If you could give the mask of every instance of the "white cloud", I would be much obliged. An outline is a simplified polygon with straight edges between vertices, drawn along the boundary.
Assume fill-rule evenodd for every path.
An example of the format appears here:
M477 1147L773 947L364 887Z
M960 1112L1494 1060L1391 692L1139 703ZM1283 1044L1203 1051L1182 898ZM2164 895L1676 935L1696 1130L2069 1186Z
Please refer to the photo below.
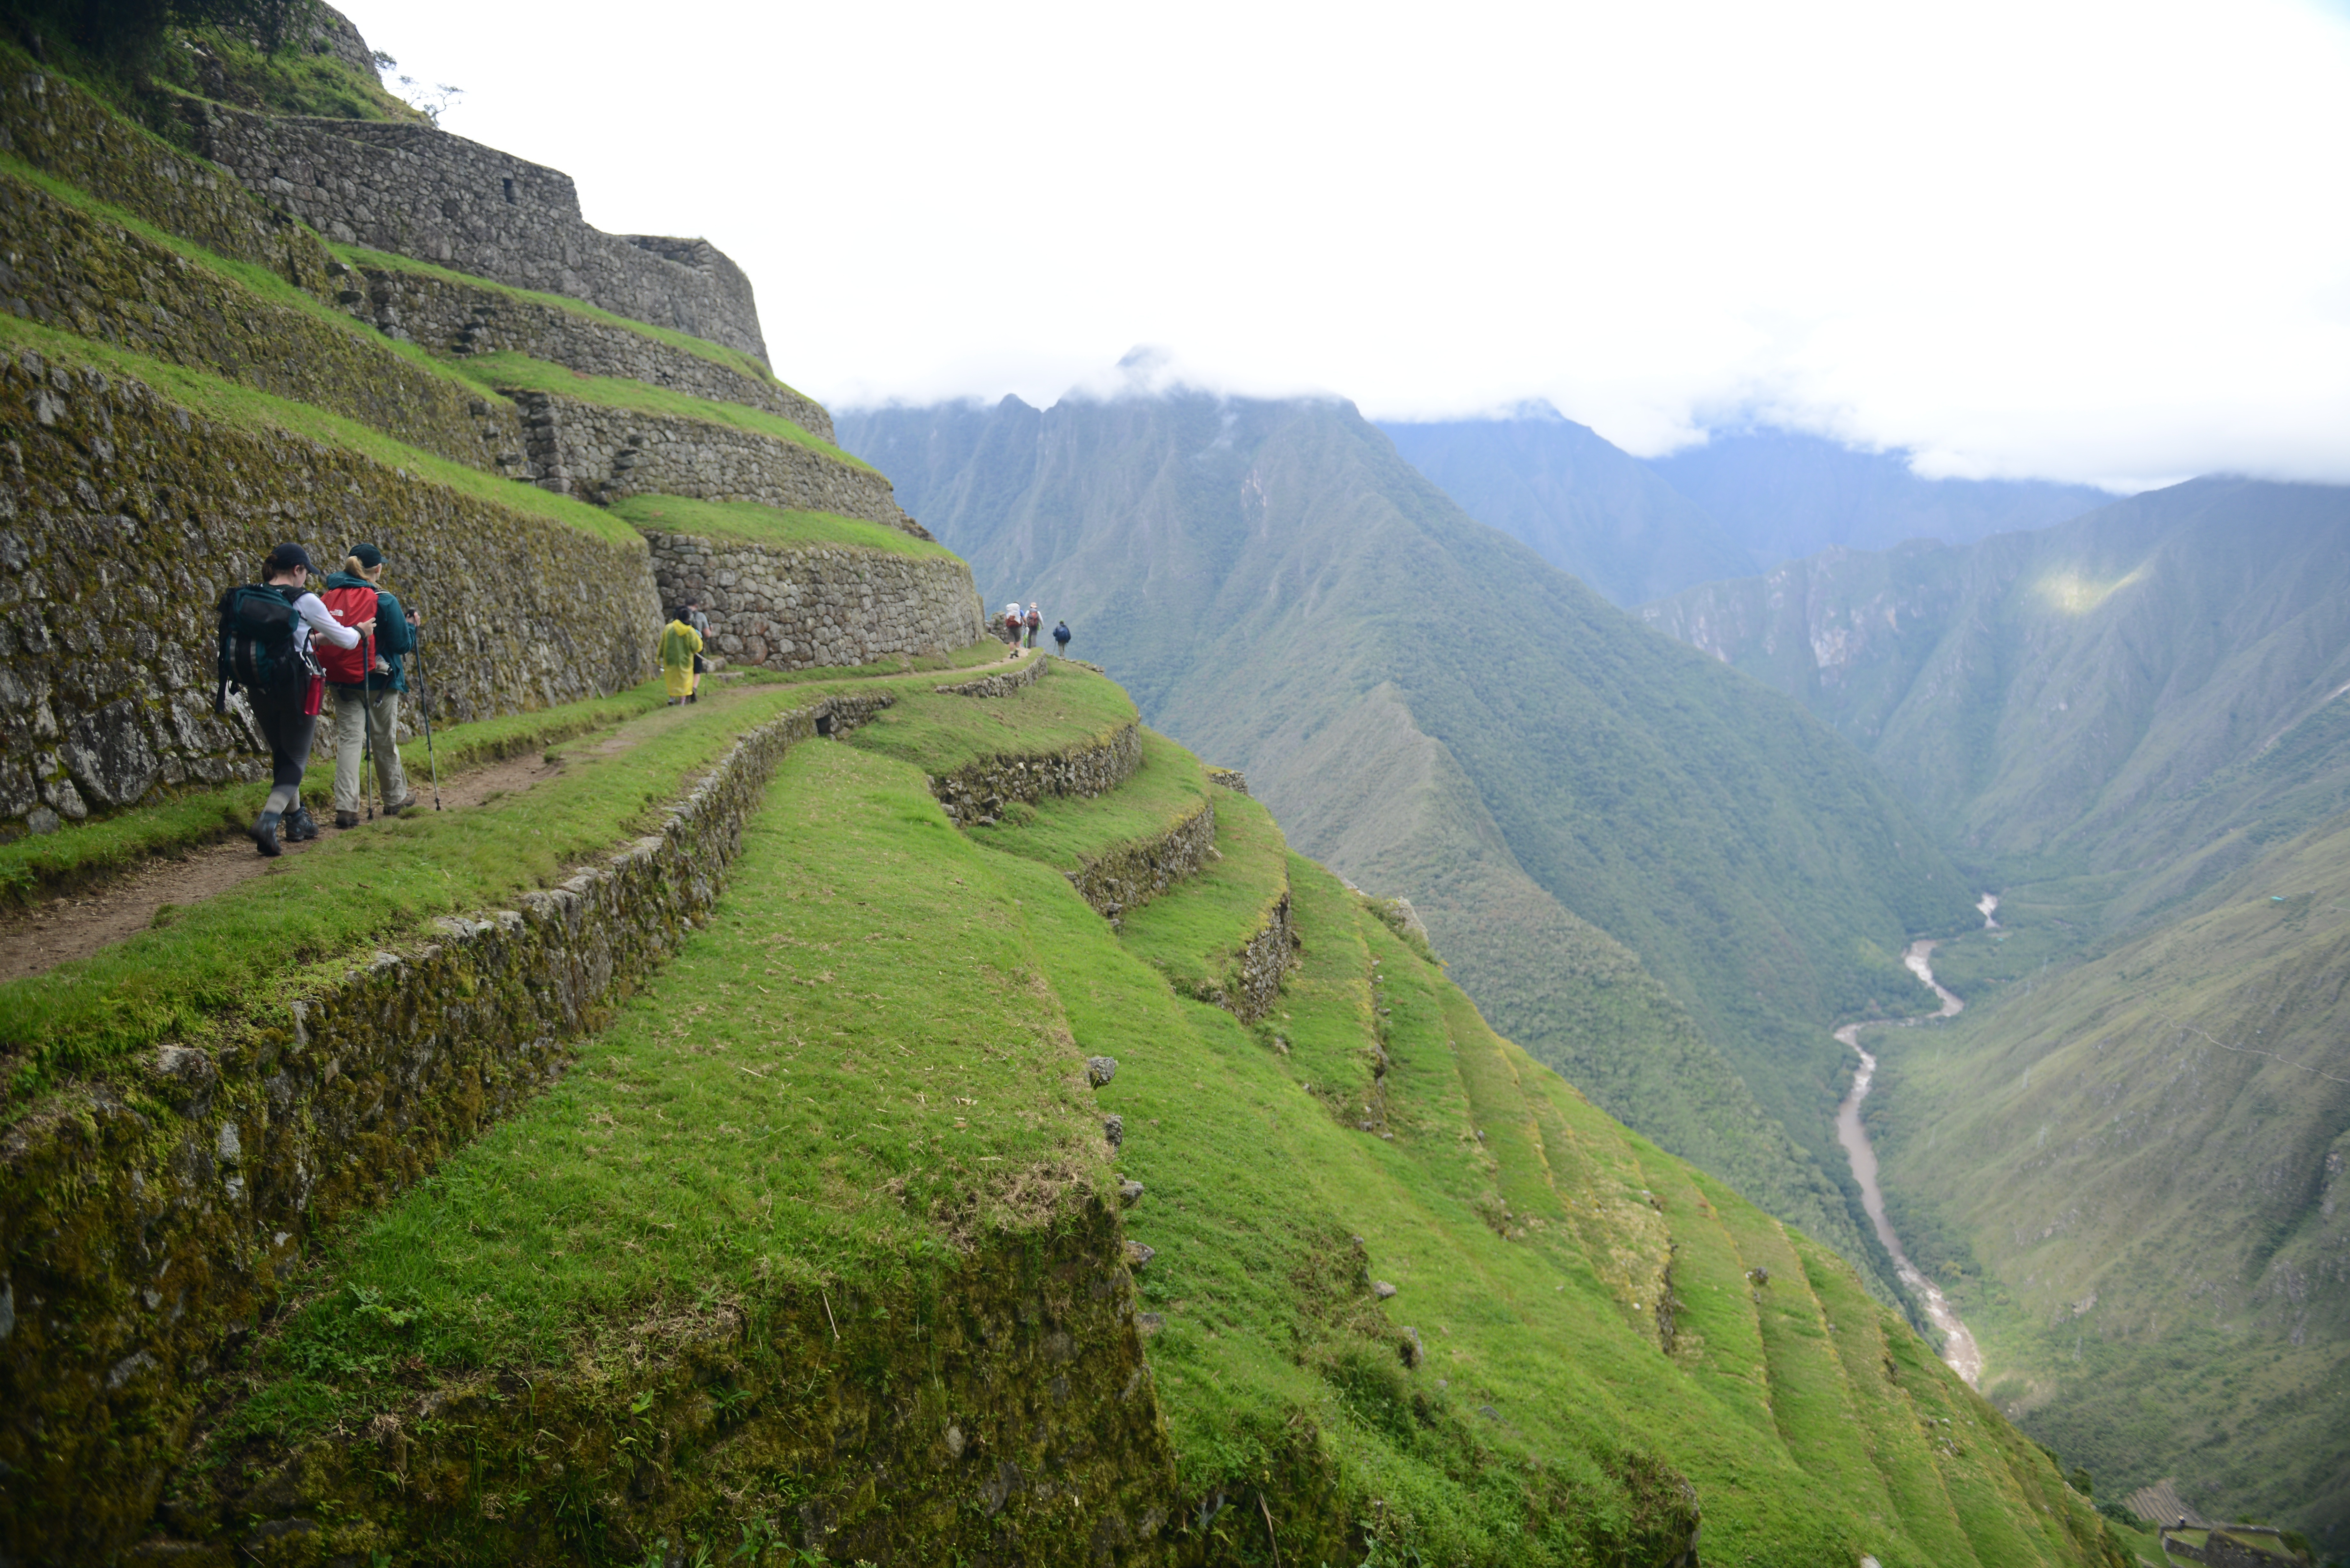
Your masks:
M609 229L706 234L751 272L780 374L834 401L1016 391L1036 402L1098 376L1136 341L1173 346L1186 379L1252 392L1336 388L1376 415L1461 414L1541 396L1636 451L1685 442L1707 420L1755 411L1867 443L1914 447L1935 471L2109 480L2220 469L2350 481L2350 218L2334 166L2350 138L2350 22L2338 4L1988 4L1957 9L1856 4L1337 5L680 6L664 13L579 0L556 19L528 8L370 1L353 18L415 78L464 86L448 127L575 173L591 220Z

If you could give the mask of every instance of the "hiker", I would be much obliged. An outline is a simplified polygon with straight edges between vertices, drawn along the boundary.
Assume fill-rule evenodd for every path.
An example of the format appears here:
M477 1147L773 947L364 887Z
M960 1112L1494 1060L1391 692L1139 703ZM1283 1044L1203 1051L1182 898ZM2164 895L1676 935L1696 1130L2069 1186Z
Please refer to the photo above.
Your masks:
M1071 632L1065 619L1061 619L1056 625L1052 635L1057 646L1056 652L1061 657L1066 658L1067 646L1071 639Z
M1032 649L1037 645L1037 639L1042 628L1042 618L1035 605L1033 601L1029 606L1024 622L1026 635L1024 646Z
M354 649L375 629L371 619L346 628L307 587L311 563L302 545L289 542L277 545L266 559L262 585L231 588L219 603L221 688L214 708L224 711L227 687L233 681L245 689L257 726L271 750L273 787L249 832L263 857L281 856L280 829L294 843L316 838L319 829L302 803L299 791L315 732L324 683L309 650L315 636L338 649Z
M689 620L689 607L681 606L671 612L671 618L662 634L659 647L659 656L668 696L668 705L678 705L696 699L698 680L697 668L703 639Z
M700 605L698 597L690 597L685 601L683 618L692 628L700 640L692 660L695 691L686 698L689 702L698 701L699 676L708 671L710 665L700 649L708 646L710 636L709 622Z
M1004 636L1014 649L1021 648L1024 630L1024 618L1017 600L1007 604L1003 615Z
M333 790L336 825L339 830L358 826L366 755L371 752L385 816L397 816L418 804L408 786L396 742L400 694L407 690L400 657L414 649L414 634L398 598L380 587L385 560L379 547L363 542L353 546L341 570L327 577L319 597L338 620L348 626L372 620L379 629L357 649L325 649L317 655L333 697L336 767Z

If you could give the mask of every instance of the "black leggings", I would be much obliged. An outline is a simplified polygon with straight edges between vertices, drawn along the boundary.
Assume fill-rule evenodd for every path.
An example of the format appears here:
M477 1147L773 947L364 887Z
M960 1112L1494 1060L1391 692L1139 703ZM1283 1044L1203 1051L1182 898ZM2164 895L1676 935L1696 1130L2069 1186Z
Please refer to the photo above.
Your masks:
M283 814L298 806L300 787L311 749L318 716L303 712L304 698L298 691L289 698L258 696L252 704L259 726L271 749L273 788L264 807L265 814Z

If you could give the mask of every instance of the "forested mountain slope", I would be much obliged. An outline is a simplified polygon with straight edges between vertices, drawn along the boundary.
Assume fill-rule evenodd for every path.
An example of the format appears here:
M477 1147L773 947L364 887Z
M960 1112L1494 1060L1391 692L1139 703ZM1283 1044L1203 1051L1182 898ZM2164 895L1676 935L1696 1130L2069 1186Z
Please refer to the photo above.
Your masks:
M1642 609L1648 622L1794 694L1855 741L1970 855L2011 864L2106 872L2189 860L2194 870L2168 897L2245 861L2255 844L2300 830L2350 801L2350 726L2333 708L2350 673L2350 489L2207 478L2116 504L2054 529L2001 535L1961 549L1915 544L1884 555L1834 551L1757 577L1694 589Z
M1133 691L1147 717L1205 753L1244 768L1296 844L1378 891L1409 894L1480 1005L1543 1059L1568 1067L1607 1035L1680 1064L1641 1073L1646 1087L1583 1077L1606 1105L1674 1147L1711 1159L1761 1201L1867 1256L1819 1166L1842 1055L1825 1030L1838 1016L1914 1010L1919 993L1893 961L1905 933L1962 924L1971 897L1913 818L1841 742L1752 684L1641 629L1522 545L1472 521L1345 403L1254 402L1186 396L849 413L839 422L844 444L895 475L905 500L972 564L987 597L1036 598ZM1627 948L1662 985L1617 984ZM1791 1158L1768 1119L1779 1121L1809 1155Z
M2106 504L2113 496L2092 486L2038 480L1929 479L1913 472L1906 452L1864 452L1811 433L1764 427L1712 433L1705 442L1647 461L1647 467L1704 510L1764 568L1828 548L1886 549L1916 538L1960 545L1998 533L2046 527Z
M1747 575L1762 564L1751 548L1642 462L1542 403L1519 410L1512 418L1431 422L1378 422L1401 454L1475 518L1517 538L1555 566L1573 574L1618 606L1637 604L1700 582Z

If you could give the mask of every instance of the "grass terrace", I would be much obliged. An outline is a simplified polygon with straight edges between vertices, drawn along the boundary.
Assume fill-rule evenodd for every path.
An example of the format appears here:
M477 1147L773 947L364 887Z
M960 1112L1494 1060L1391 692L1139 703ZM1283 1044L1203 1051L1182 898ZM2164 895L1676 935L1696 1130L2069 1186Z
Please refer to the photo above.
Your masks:
M910 696L850 735L850 745L943 774L993 756L1049 754L1107 739L1119 728L1139 722L1136 708L1123 689L1107 677L1057 659L1045 677L1003 697L981 699L925 691Z
M1263 929L1290 886L1289 852L1267 809L1249 796L1221 789L1216 795L1215 856L1179 898L1159 898L1124 916L1121 936L1127 948L1165 975L1179 994L1204 995L1213 991L1234 992L1234 971L1242 948Z
M1035 803L1009 803L998 825L968 829L975 843L1070 872L1126 844L1158 838L1193 813L1212 789L1199 761L1177 743L1146 728L1142 732L1143 766L1124 786L1102 796L1050 796Z
M713 342L669 328L625 317L569 296L529 290L456 271L420 259L328 242L327 248L348 265L430 276L465 286L494 292L653 339L736 372L760 383L792 389L753 357Z
M351 451L386 467L493 504L556 522L611 543L642 545L637 531L600 508L435 457L343 417L246 388L217 376L122 350L102 342L56 331L16 317L0 314L0 345L58 358L85 360L124 379L136 380L203 417L258 432L273 431Z
M0 985L0 1054L12 1100L66 1075L103 1074L131 1053L166 1040L198 1041L246 1019L278 1013L307 987L339 975L353 953L419 933L432 918L497 906L519 891L553 885L658 824L665 806L749 728L815 699L823 684L720 684L692 707L653 707L619 724L609 738L566 755L564 772L524 793L452 814L421 813L380 822L369 833L332 834L268 872L186 909L169 924L44 973ZM903 684L925 689L931 677L899 677Z
M483 387L503 393L519 389L566 397L589 403L722 425L802 446L853 468L871 473L870 466L791 421L747 405L706 400L638 380L589 375L509 350L468 356L453 362L462 373Z
M879 523L827 513L784 510L752 503L715 502L671 495L634 494L613 503L611 512L642 529L681 533L714 540L785 548L838 546L869 549L917 559L956 559L947 547Z

